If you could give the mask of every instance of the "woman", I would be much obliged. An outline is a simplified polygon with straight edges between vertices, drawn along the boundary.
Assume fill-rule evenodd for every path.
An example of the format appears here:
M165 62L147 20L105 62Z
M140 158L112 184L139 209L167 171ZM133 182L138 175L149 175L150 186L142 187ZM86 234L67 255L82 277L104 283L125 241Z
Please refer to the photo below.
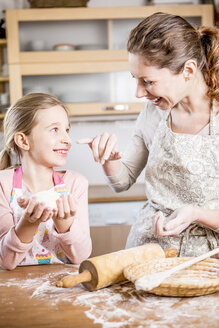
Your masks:
M162 13L156 13L147 18L131 31L128 43L130 70L137 83L136 97L144 97L148 100L144 109L138 117L131 144L122 159L117 147L117 141L116 136L105 133L92 138L78 141L81 143L88 143L93 152L94 159L102 164L104 170L113 189L118 192L126 190L135 182L141 172L145 167L145 178L147 202L140 212L138 219L132 228L127 241L127 247L132 247L150 242L157 242L164 248L174 247L179 250L179 256L193 256L206 252L219 244L219 104L219 31L215 28L205 27L195 28L181 17Z

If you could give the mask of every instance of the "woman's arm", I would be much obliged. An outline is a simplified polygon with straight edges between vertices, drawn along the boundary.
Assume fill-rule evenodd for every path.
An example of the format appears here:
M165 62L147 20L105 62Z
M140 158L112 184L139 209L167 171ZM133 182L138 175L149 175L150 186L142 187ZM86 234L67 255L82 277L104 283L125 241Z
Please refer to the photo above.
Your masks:
M148 157L148 145L153 137L156 128L160 119L157 109L150 109L148 115L148 108L145 108L139 115L135 125L135 128L130 141L123 156L118 150L117 139L116 135L111 135L106 132L93 138L89 138L78 140L78 144L88 144L92 151L94 160L102 165L104 172L111 187L117 192L123 191L129 189L135 182L137 178L146 165Z
M198 223L210 228L210 229L214 230L218 230L219 233L219 209L217 210L212 210L201 208L196 208L196 215L197 219L195 221Z
M163 213L159 211L154 219L153 230L154 233L161 236L166 236L171 235L171 236L180 234L184 230L192 223L195 222L211 229L219 232L219 210L216 209L214 210L207 209L195 206L188 205L183 207L176 210L168 217L164 217Z

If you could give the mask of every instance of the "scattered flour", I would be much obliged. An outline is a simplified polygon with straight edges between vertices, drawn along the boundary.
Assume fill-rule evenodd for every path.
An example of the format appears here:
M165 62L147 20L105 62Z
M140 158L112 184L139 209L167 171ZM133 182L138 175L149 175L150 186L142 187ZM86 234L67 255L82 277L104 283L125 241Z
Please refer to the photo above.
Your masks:
M30 290L30 298L42 298L47 300L50 305L56 305L60 302L69 302L73 305L85 306L88 310L85 310L85 314L96 324L101 324L103 328L126 328L130 327L141 328L168 328L166 327L177 328L187 327L194 328L198 327L202 328L206 327L217 328L219 323L219 309L218 294L204 296L191 298L182 298L160 297L141 291L136 291L132 283L124 283L92 292L86 291L83 287L79 286L67 289L55 287L55 284L61 275L73 274L67 267L64 271L46 274L38 278L31 278L31 272L28 276L28 279L17 281L13 278L6 281L0 280L0 286L15 286Z

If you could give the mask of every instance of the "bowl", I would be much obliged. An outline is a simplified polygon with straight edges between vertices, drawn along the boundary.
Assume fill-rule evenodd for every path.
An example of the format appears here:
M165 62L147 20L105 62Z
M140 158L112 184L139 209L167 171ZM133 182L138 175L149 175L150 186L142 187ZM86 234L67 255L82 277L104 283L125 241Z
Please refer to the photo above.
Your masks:
M58 51L68 51L75 50L75 45L67 43L59 43L61 44L56 44L53 46L53 50Z

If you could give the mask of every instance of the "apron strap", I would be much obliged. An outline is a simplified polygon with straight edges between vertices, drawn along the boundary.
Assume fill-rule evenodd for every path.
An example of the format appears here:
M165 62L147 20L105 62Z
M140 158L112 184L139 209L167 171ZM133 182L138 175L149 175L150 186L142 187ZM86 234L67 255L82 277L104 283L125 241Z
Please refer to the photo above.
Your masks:
M22 167L20 166L14 170L13 181L13 188L23 189L22 188Z
M22 189L22 167L20 166L14 170L13 181L13 188ZM63 179L60 177L56 171L53 171L53 180L55 185L63 185L64 183Z
M209 134L215 136L216 134L216 124L215 119L216 115L215 102L215 98L213 101L212 109L210 115L209 131Z
M53 180L55 185L60 185L64 184L64 181L63 180L56 171L53 171Z

